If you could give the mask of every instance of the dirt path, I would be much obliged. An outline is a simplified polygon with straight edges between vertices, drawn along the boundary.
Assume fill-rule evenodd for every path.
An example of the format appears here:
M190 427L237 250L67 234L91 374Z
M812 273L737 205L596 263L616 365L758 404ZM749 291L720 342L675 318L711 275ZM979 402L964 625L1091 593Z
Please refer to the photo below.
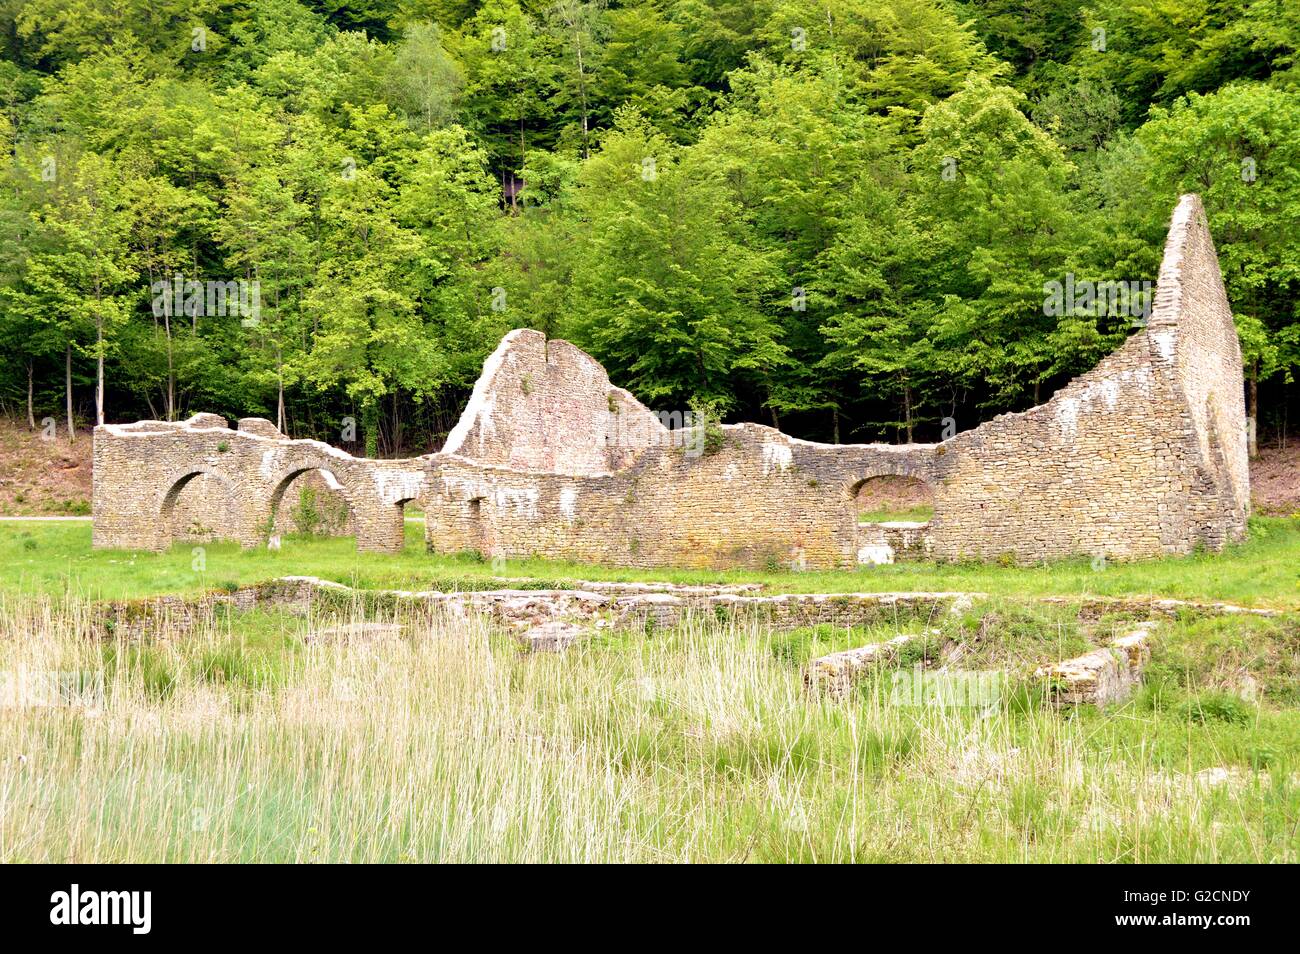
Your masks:
M1255 511L1262 514L1285 515L1300 513L1300 441L1293 441L1287 448L1262 447L1258 457L1251 465L1251 493Z

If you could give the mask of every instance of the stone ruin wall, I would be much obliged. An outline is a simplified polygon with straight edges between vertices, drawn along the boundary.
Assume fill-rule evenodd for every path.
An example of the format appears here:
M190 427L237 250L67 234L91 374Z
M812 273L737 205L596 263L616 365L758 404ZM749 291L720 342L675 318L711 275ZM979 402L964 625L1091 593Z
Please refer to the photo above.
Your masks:
M341 487L332 486L328 478L319 471L311 469L296 477L285 489L275 516L273 533L282 537L299 532L306 520L307 514L300 520L297 514L306 493L313 502L319 518L312 533L318 536L355 536L356 530L347 498ZM208 474L202 474L187 483L177 498L169 522L169 529L173 539L179 542L205 543L223 539L222 529L233 525L237 518L235 503L230 499L226 488L218 478Z
M1240 346L1206 218L1199 201L1185 198L1176 211L1157 287L1156 301L1149 329L1162 368L1168 368L1179 398L1179 423L1192 479L1181 518L1184 532L1195 534L1212 549L1243 535L1250 508L1249 469Z
M523 473L464 460L440 462L426 510L429 547L444 552L472 549L486 554L513 557L537 555L580 562L603 562L637 566L753 566L776 569L798 566L852 566L857 560L856 472L875 471L932 477L924 457L929 445L822 445L796 440L760 424L724 426L724 441L718 452L697 456L668 442L642 449L635 462L619 472L592 476Z
M233 430L221 416L200 413L183 422L145 421L129 425L103 425L94 429L93 546L163 551L172 543L174 527L185 518L176 508L194 480L206 480L205 500L210 511L199 519L228 515L228 524L214 528L216 538L235 540L248 548L263 545L293 501L285 499L291 486L304 474L317 472L347 503L359 550L399 551L404 543L403 503L418 497L426 481L426 468L421 458L402 462L359 459L319 441L280 438L271 423L257 418L242 419Z
M465 410L440 453L521 471L584 475L608 473L630 465L640 449L661 442L665 429L656 417L628 392L612 385L600 364L568 341L550 340L536 331L522 329L510 332L486 362Z
M1008 552L1021 561L1085 554L1130 559L1188 552L1200 545L1215 549L1244 536L1249 506L1246 424L1240 349L1204 213L1197 196L1184 196L1175 212L1165 248L1153 311L1146 327L1090 372L1072 381L1043 405L1020 414L1002 415L945 443L948 456L936 497L932 531L936 557L992 559Z
M600 364L573 345L524 329L509 333L489 359L465 412L441 453L406 461L364 461L315 441L286 441L266 422L247 418L234 432L212 414L173 424L153 422L95 429L95 546L163 548L170 543L177 485L194 472L223 490L235 515L221 532L250 546L261 543L279 495L305 471L324 469L348 502L360 549L401 549L403 501L418 500L426 512L426 540L429 550L643 566L852 567L881 547L952 560L1012 558L1023 563L1080 554L1130 560L1220 546L1243 536L1249 504L1240 352L1203 211L1196 196L1185 196L1173 216L1152 320L1113 354L1037 408L1000 417L937 445L827 445L799 440L758 424L727 425L717 451L696 455L629 393L612 385ZM855 497L864 480L884 474L920 479L934 491L934 519L919 533L858 526Z

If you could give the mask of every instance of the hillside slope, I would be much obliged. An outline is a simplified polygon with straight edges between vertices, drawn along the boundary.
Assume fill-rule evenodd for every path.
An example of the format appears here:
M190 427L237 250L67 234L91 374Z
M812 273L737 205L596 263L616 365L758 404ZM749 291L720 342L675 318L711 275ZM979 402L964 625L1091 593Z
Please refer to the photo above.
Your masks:
M0 515L89 515L92 490L92 436L89 429L80 430L72 444L68 442L66 432L61 426L55 439L42 440L39 431L32 432L23 421L0 417Z

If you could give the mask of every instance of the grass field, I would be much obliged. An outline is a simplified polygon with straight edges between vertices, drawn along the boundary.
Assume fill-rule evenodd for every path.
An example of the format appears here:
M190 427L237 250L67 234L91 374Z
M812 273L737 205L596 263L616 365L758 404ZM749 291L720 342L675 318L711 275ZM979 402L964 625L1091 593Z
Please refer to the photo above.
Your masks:
M862 522L916 521L921 522L929 521L933 515L933 507L929 505L917 505L912 507L876 509L861 512L858 519Z
M539 560L508 560L494 565L472 555L433 555L424 551L421 523L408 522L406 550L401 554L358 554L350 538L286 538L281 551L243 550L230 543L205 544L197 554L193 546L178 544L165 554L91 550L89 523L0 523L0 591L119 598L166 592L196 592L233 583L247 583L289 574L310 575L369 588L390 587L427 589L485 585L492 575L569 582L576 580L647 580L685 583L758 581L778 592L853 592L963 590L1022 596L1054 595L1071 596L1151 594L1173 598L1227 601L1249 606L1300 609L1300 518L1254 518L1249 540L1224 552L1129 564L1096 563L1085 558L1034 567L915 563L863 567L848 571L769 572L653 569L638 570Z
M307 645L302 637L321 623L262 613L216 619L201 632L144 645L90 643L79 635L77 610L28 599L0 607L0 627L26 637L3 644L6 671L101 672L104 697L87 708L34 709L0 722L0 861L425 861L910 861L1295 862L1300 791L1295 775L1300 719L1292 706L1248 704L1198 685L1207 668L1168 669L1134 701L1115 710L1060 715L1014 684L991 708L918 708L895 704L884 676L844 703L808 697L801 686L798 660L812 634L774 634L742 626L689 626L669 632L606 637L563 655L523 655L506 637L478 624L432 619L411 625L405 639ZM1250 622L1257 632L1232 637L1257 649L1271 623Z
M163 630L136 642L87 640L96 598L199 589L306 572L364 586L484 586L495 568L473 558L424 554L416 524L402 556L357 556L347 540L288 540L278 554L209 544L197 573L191 546L156 555L89 551L89 527L78 524L0 524L0 697L0 861L882 861L1297 862L1300 854L1300 617L1185 616L1162 625L1143 689L1123 706L1059 712L1045 704L1030 673L1037 664L1088 649L1125 627L1121 616L1082 624L1071 607L1022 600L1040 594L1145 593L1296 608L1300 520L1256 520L1251 540L1226 554L1094 570L1086 561L1037 568L896 566L841 573L763 574L639 571L514 560L496 572L546 579L760 580L776 590L979 589L996 595L964 614L905 618L873 628L812 627L782 633L741 621L695 621L670 630L602 633L561 654L523 654L511 636L481 621L430 615L404 619L400 636L331 637L338 616L301 617L278 611L215 612L186 634ZM932 628L937 642L965 647L970 668L1007 674L979 705L924 705L896 690L930 660L905 658L839 702L804 691L802 666L816 654Z

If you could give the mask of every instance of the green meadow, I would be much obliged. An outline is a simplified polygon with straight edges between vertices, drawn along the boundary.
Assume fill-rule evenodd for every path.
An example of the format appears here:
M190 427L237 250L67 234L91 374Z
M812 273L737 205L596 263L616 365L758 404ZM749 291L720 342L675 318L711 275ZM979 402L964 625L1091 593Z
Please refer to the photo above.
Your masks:
M1250 540L1226 553L1096 569L1086 560L1038 567L903 565L833 573L651 572L524 560L493 566L472 555L430 556L415 522L403 555L356 555L347 539L287 538L279 552L179 545L165 555L91 550L86 523L0 524L0 659L6 711L0 723L0 861L841 861L1294 862L1300 859L1300 618L1183 613L1160 623L1143 687L1125 704L1057 710L1044 699L1034 668L1101 645L1142 618L1131 610L1085 619L1073 597L1148 594L1299 609L1300 520L1255 520ZM773 629L750 620L694 619L669 629L603 630L562 653L530 653L488 620L427 613L388 618L360 605L308 612L211 610L183 632L164 622L145 636L89 639L98 599L227 588L288 573L311 574L366 588L491 588L493 575L529 578L528 586L570 586L582 578L764 583L770 591L981 590L992 596L959 613L906 613L877 626ZM802 672L811 658L885 640L903 632L919 636L913 649L839 699L806 691ZM938 679L980 696L909 691ZM391 624L358 635L354 624Z
M67 594L88 598L124 598L171 592L192 593L290 575L309 575L366 588L443 589L503 586L491 577L527 578L569 587L579 580L656 581L679 583L760 582L774 592L978 591L996 595L1033 597L1052 595L1070 597L1147 595L1192 600L1224 601L1252 607L1300 609L1300 518L1253 518L1248 540L1223 552L1135 563L1098 563L1086 558L1028 567L975 563L906 563L842 571L644 570L527 559L489 562L474 554L435 555L425 552L422 523L408 521L406 550L400 554L357 554L349 537L285 537L281 551L244 550L232 543L178 544L162 554L90 549L90 523L7 522L0 525L0 590L15 593Z

